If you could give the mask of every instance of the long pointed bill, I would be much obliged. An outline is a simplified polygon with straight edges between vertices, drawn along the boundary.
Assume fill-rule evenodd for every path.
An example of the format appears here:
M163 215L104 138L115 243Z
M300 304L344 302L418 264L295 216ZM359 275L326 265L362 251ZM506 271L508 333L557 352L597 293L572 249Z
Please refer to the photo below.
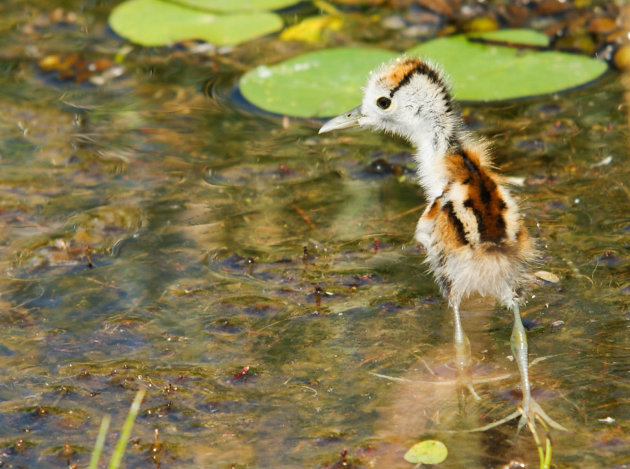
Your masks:
M361 111L361 106L359 106L343 114L333 118L328 121L320 128L319 133L320 134L328 132L335 130L339 130L354 127L359 126L359 120L362 116Z

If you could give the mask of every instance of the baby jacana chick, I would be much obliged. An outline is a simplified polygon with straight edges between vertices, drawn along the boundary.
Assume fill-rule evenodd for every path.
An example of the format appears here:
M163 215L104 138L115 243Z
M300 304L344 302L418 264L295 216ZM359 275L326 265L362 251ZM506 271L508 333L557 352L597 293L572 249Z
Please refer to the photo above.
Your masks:
M460 115L454 108L449 89L442 75L432 66L418 58L404 58L382 66L371 74L360 106L325 123L318 133L358 126L389 132L404 137L416 147L417 176L429 202L417 225L415 237L426 249L427 260L441 290L448 300L454 315L454 338L457 364L460 374L470 374L470 345L461 325L459 310L460 302L471 294L491 295L513 311L514 319L511 347L521 375L522 407L508 418L520 415L519 430L528 422L533 427L535 415L554 428L564 430L562 426L553 421L532 398L528 373L526 333L520 317L518 292L530 279L528 266L536 254L531 240L521 218L517 204L508 191L503 180L494 170L485 146L475 141L463 130ZM469 379L468 388L475 394Z

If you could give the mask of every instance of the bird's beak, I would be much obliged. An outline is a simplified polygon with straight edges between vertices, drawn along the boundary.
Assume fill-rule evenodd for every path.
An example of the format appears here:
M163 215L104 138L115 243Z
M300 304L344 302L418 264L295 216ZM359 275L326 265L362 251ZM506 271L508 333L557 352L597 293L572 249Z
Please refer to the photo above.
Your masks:
M362 116L361 109L361 105L338 116L333 118L328 121L320 128L319 133L320 134L328 132L335 130L339 130L354 127L359 126L359 120Z

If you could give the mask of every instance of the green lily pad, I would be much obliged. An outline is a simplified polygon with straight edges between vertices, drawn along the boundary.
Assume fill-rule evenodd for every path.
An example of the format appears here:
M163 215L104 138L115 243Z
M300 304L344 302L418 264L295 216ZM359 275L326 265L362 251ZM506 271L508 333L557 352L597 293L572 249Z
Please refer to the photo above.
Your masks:
M386 50L357 47L330 49L306 53L273 66L259 66L246 73L242 78L239 85L242 95L253 104L269 112L300 117L325 117L338 114L359 104L362 97L361 87L365 84L369 72L382 63L395 58L397 54Z
M234 12L245 11L249 12L253 11L276 10L288 7L299 2L301 0L232 0L228 1L224 0L174 0L178 3L200 9L217 12Z
M421 44L406 52L410 55L415 55L437 62L449 75L455 98L459 100L482 101L501 100L546 94L573 88L591 81L603 74L608 69L605 62L585 56L554 51L542 51L484 44L469 41L466 36L457 35L437 39ZM477 35L476 37L527 44L523 39L522 30L505 30Z
M444 461L448 454L447 447L441 441L435 440L426 440L415 444L405 453L404 458L407 462L418 464L416 463L429 464L438 464Z
M186 39L200 39L219 45L237 44L280 30L284 24L278 15L268 12L260 12L225 14L213 14L161 0L129 0L118 5L112 12L109 19L110 26L118 34L135 43L147 46L167 45Z
M436 63L449 74L455 99L467 101L492 101L539 95L570 89L593 80L605 72L608 68L605 62L581 55L535 49L548 46L547 35L532 30L514 29L473 34L474 37L509 43L536 46L529 49L473 42L463 35L440 38L423 43L407 51L406 55L423 57ZM300 117L328 117L339 114L359 104L361 100L361 87L365 85L369 71L384 62L394 58L397 54L385 50L354 47L333 49L310 52L272 66L260 66L246 73L240 83L240 91L247 100L266 111Z
M467 36L481 38L494 41L502 41L517 44L522 44L545 47L549 45L549 39L547 35L539 31L528 29L500 29L502 30L497 30L479 33L472 33Z

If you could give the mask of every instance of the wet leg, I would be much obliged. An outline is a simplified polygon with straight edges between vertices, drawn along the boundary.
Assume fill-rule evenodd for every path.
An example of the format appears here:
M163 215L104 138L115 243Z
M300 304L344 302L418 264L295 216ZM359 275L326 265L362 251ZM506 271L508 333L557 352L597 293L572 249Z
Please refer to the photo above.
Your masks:
M455 361L458 375L457 380L464 387L468 389L475 399L480 400L480 398L473 388L472 381L472 373L471 369L472 365L471 353L471 349L469 340L462 328L459 310L459 305L452 305L454 317L454 335Z
M549 417L537 403L531 398L531 388L528 373L528 348L526 332L521 319L518 303L512 302L511 308L514 314L514 323L511 338L511 346L513 355L519 369L521 381L521 389L523 397L522 403L522 407L520 411L521 415L518 425L518 431L520 431L524 425L529 424L532 429L536 415L552 428L566 431L566 428L559 424Z

